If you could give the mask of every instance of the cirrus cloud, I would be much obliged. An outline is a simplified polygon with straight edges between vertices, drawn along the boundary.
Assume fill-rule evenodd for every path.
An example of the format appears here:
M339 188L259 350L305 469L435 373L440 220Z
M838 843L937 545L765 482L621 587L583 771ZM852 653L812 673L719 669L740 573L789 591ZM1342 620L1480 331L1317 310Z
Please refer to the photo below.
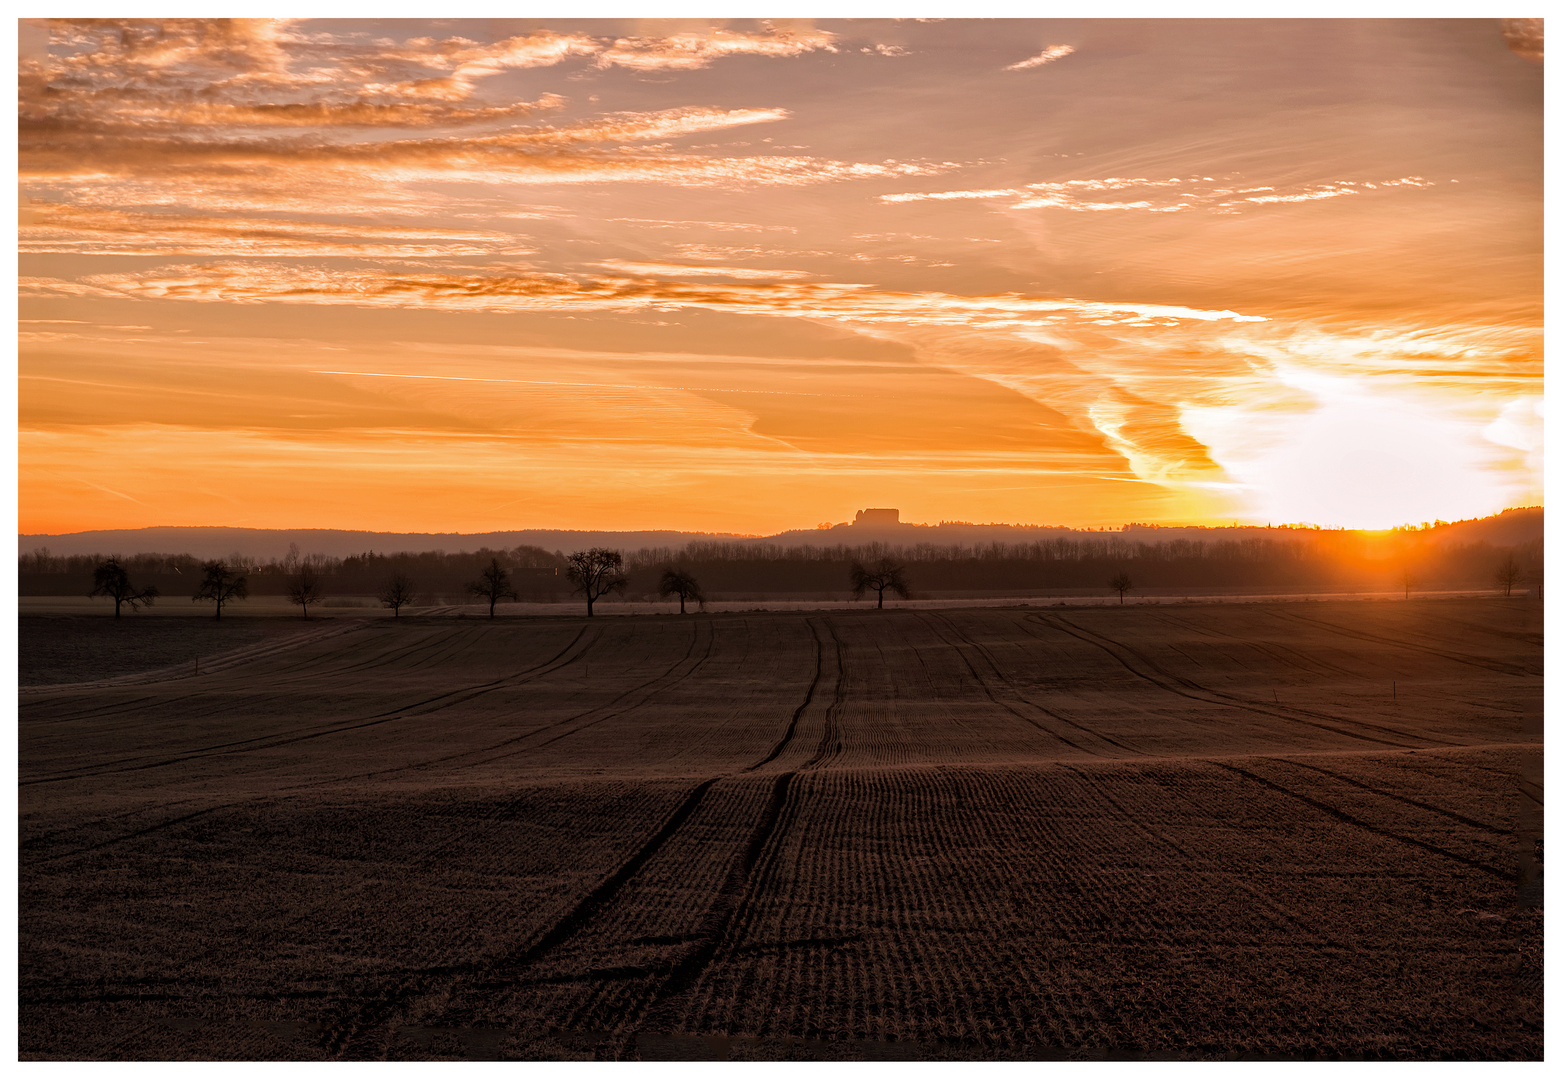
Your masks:
M291 303L495 312L584 310L669 311L690 307L755 315L830 319L851 322L957 326L1022 327L1074 320L1101 325L1146 325L1182 322L1265 322L1264 317L1174 305L1110 302L1013 294L962 296L936 292L894 292L852 283L693 284L642 277L581 277L552 273L465 275L446 273L399 273L381 269L348 271L266 265L220 264L167 267L141 273L93 275L77 283L24 278L22 290L37 295L80 288L132 298L235 303Z

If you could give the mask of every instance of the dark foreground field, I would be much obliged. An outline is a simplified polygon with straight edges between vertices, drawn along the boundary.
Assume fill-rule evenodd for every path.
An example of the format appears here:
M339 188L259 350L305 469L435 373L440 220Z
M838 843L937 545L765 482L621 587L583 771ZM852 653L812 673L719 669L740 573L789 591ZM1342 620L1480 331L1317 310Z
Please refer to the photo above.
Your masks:
M1516 903L1523 827L1519 774L1539 752L1540 606L1517 599L597 618L364 620L282 649L261 648L200 675L85 689L23 689L20 713L19 1051L23 1058L967 1058L1283 1056L1541 1058L1540 910Z
M302 635L313 629L299 619L238 617L161 617L143 613L114 618L99 614L22 615L19 621L18 682L23 687L52 683L99 680L176 665L192 664L198 659Z

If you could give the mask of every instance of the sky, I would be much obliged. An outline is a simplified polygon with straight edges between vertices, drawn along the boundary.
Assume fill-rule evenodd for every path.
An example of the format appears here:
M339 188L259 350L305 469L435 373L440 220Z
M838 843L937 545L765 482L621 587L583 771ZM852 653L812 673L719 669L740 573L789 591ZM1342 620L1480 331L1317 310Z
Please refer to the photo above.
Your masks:
M1473 517L1542 502L1542 48L1537 20L325 20L24 20L20 30L18 527L24 534L171 525L438 531L659 528L763 534L848 520L863 507L898 507L902 519L1063 525L1297 523L1364 528Z

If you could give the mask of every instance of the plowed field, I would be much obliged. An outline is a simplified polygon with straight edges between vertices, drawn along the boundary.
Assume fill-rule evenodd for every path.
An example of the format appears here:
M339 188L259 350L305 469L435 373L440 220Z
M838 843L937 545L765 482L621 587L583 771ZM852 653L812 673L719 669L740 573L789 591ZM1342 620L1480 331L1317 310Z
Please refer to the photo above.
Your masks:
M1522 768L1540 751L1541 621L1534 601L1470 600L719 614L710 616L368 619L138 679L23 690L20 707L19 1052L24 1059L907 1058L1541 1058L1540 909L1518 905Z

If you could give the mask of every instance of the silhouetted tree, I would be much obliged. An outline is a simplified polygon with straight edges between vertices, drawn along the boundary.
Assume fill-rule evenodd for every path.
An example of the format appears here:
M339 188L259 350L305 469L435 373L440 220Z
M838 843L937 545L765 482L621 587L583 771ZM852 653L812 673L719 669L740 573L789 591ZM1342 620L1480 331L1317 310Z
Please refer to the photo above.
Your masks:
M694 577L681 569L668 568L663 571L660 583L659 594L664 597L676 593L680 600L680 614L685 614L685 600L693 600L699 603L702 611L706 601Z
M1120 571L1108 581L1108 587L1119 593L1120 605L1124 602L1125 593L1134 589L1134 584L1132 579L1126 572Z
M407 575L398 572L392 575L382 586L377 595L377 599L385 606L390 606L393 610L393 617L399 618L399 606L410 605L413 599L413 583Z
M1509 553L1499 563L1493 573L1493 578L1498 587L1502 588L1505 596L1511 596L1511 589L1523 580L1525 574L1513 554Z
M247 578L219 560L203 563L204 578L197 591L192 597L192 602L207 600L216 602L216 618L220 619L223 605L234 599L243 599L247 597Z
M495 556L481 573L478 581L470 583L466 586L467 591L474 596L488 599L490 604L490 618L494 618L495 606L500 599L518 600L518 595L511 585L507 573Z
M134 612L140 604L151 605L158 592L154 585L138 590L131 585L126 569L115 556L97 565L94 571L94 589L87 594L90 599L99 596L109 596L115 600L115 618L120 617L122 604L129 604Z
M881 558L870 568L854 560L850 569L853 598L860 598L868 591L876 591L878 599L877 607L882 609L884 592L889 589L905 599L910 599L909 586L904 576L905 569L904 565L888 558Z
M1408 594L1412 587L1419 584L1419 577L1413 568L1408 564L1403 564L1396 576L1395 582L1403 587L1404 597L1408 601Z
M312 567L303 564L295 573L288 576L286 584L286 594L290 602L302 606L304 617L308 619L307 608L309 604L319 601L323 595L323 588L318 575Z
M628 584L623 572L623 558L619 551L602 548L593 548L586 551L577 551L567 557L568 568L565 575L576 587L575 591L583 593L586 599L588 616L592 616L595 601L607 592L623 592Z

